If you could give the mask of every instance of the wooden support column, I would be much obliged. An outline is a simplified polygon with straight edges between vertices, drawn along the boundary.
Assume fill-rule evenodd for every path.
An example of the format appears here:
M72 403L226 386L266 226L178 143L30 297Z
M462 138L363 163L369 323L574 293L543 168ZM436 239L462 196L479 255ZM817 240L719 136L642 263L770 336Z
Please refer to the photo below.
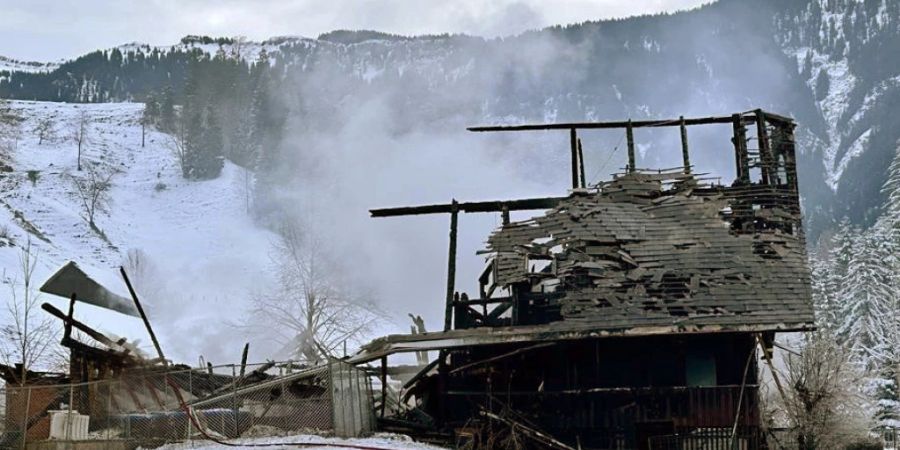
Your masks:
M508 205L504 204L501 208L501 211L502 225L508 225L510 222L510 211Z
M77 293L72 293L70 299L69 307L68 310L67 319L64 324L64 331L63 342L66 342L71 337L71 333L72 325L74 317L74 308L77 297Z
M631 173L636 170L635 153L635 146L633 132L633 128L632 121L629 119L626 126L626 138L627 142L628 162L627 172Z
M381 393L382 399L380 415L384 419L387 406L387 356L383 356L381 359Z
M758 143L761 165L762 180L763 184L769 184L771 179L775 178L774 168L775 169L768 138L768 133L766 127L766 122L765 113L760 109L756 109L756 122Z
M579 165L580 183L580 187L584 188L587 187L585 175L584 161L583 152L582 142L580 138L577 141L578 157Z
M458 222L459 204L454 198L451 203L451 217L449 239L448 264L448 270L446 296L444 331L449 331L451 327L452 321L455 286L456 256L457 246L457 236Z
M682 152L684 171L685 174L691 174L691 167L690 163L688 141L687 134L687 130L685 121L684 116L680 116L680 134L681 138Z
M579 179L578 168L579 164L578 149L578 143L577 132L575 128L570 128L570 140L571 162L571 166L572 188L575 189L579 187Z
M795 193L799 192L796 162L796 152L794 130L794 125L792 124L785 127L783 131L785 139L783 144L787 179L788 185L793 189Z
M735 153L736 176L740 183L747 184L750 182L749 169L749 158L746 145L746 130L743 123L743 120L740 114L732 114L733 132L733 142Z

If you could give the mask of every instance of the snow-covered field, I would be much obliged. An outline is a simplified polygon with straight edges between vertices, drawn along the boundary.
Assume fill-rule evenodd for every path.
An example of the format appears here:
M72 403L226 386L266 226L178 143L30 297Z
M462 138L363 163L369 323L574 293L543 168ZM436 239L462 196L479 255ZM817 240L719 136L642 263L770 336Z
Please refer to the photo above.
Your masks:
M442 448L427 444L415 442L406 436L386 433L379 433L371 437L354 439L327 438L313 435L300 435L234 440L228 442L239 446L227 446L207 441L194 441L178 444L172 444L160 447L160 450L171 450L194 449L209 450L265 448L274 450L290 448L294 449L299 448L321 450L370 448L388 450L436 450ZM317 443L327 444L318 447Z
M117 271L129 250L141 250L149 268L143 276L154 292L141 292L164 346L177 340L181 345L169 345L170 357L193 363L201 352L209 359L226 356L235 361L240 348L223 348L227 343L210 337L224 332L227 312L233 315L252 287L265 283L271 234L253 223L246 210L248 173L227 162L221 178L199 182L183 180L167 135L148 130L145 147L141 148L140 103L76 104L15 101L10 104L25 119L19 128L19 142L4 142L9 151L3 159L13 170L0 174L0 230L10 245L0 247L0 275L6 284L21 282L18 258L29 237L39 259L34 284L41 284L66 261L73 260L105 286L123 295L128 293ZM90 117L89 140L83 151L83 164L98 164L117 173L112 180L110 212L97 214L96 223L106 236L106 240L88 226L70 177L85 174L77 171L77 147L70 137L71 127L83 110ZM150 343L139 320L79 303L75 315L101 330ZM57 137L41 145L34 129L39 120L49 118L53 122ZM44 294L44 299L62 308L66 302ZM2 285L3 296L9 291Z

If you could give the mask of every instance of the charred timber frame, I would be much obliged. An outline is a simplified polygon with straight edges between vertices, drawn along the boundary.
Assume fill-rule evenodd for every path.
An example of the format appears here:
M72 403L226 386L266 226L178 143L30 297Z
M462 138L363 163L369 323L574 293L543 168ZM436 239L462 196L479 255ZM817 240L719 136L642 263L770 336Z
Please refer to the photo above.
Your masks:
M636 169L633 130L639 128L680 127L681 131L683 160L686 173L690 173L690 163L688 151L686 126L717 124L734 124L734 136L738 169L738 174L749 173L745 131L742 127L747 124L757 124L758 135L765 137L761 141L760 154L764 168L763 175L765 181L769 176L768 169L772 163L768 140L766 136L766 123L793 129L795 122L790 118L757 109L756 111L730 116L716 116L686 119L682 117L668 120L655 120L563 123L496 126L481 126L467 128L473 132L534 131L569 130L572 157L572 188L586 187L582 181L583 175L583 161L579 164L579 158L577 130L618 129L625 129L628 149L628 171L632 172Z
M569 130L572 189L586 189L584 160L581 140L578 136L578 130L625 129L626 134L628 158L626 172L631 173L637 170L635 151L634 129L643 128L678 127L680 132L683 167L684 174L691 174L691 167L687 131L688 126L719 124L732 124L736 176L734 183L738 185L751 185L750 168L760 168L761 185L778 184L778 155L783 158L787 187L795 193L799 192L797 183L794 132L795 123L791 118L757 109L752 111L725 116L718 116L656 120L560 123L469 127L470 132L535 131ZM514 303L515 299L500 299L460 300L455 290L455 279L457 252L458 214L500 212L503 225L509 224L509 211L551 209L567 197L547 197L526 199L472 202L458 202L454 199L452 203L377 209L370 210L371 217L389 217L432 214L451 214L448 253L448 274L446 295L444 331L453 329L455 308L467 308L471 305L480 304L485 308L480 317L485 320L497 317ZM751 160L747 142L747 125L755 125L760 160L755 164ZM781 141L774 147L768 127L771 123ZM486 306L490 303L500 303L490 314Z

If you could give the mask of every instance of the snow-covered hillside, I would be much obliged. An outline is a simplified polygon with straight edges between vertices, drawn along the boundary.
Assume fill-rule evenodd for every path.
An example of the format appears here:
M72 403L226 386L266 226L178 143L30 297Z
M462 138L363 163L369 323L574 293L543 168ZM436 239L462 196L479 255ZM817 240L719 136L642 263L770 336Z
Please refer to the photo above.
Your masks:
M51 63L28 61L23 61L3 56L0 56L0 72L8 71L33 72L48 72L56 69L60 65L57 63Z
M195 361L198 353L212 359L238 350L225 348L222 340L208 339L211 334L233 332L225 322L225 313L232 313L254 285L265 283L271 234L253 224L246 211L246 186L250 179L243 169L227 163L221 177L210 181L194 182L183 180L166 135L148 130L143 149L138 119L143 105L130 103L78 105L57 103L16 101L10 104L24 120L20 125L21 137L6 159L11 171L0 175L0 228L6 235L3 241L11 244L0 248L0 272L6 282L17 275L18 258L22 247L30 238L40 260L35 282L41 283L66 261L73 260L108 287L127 295L117 271L128 251L141 251L148 270L134 276L165 347L167 343L172 357ZM112 180L110 213L99 213L95 220L106 239L89 227L71 178L85 175L77 170L77 145L68 136L72 125L83 111L90 119L89 140L84 148L83 165L95 164L117 172ZM138 319L79 304L75 315L104 330L148 342ZM58 136L41 144L34 130L39 120L51 119ZM62 307L65 302L45 295L46 299Z

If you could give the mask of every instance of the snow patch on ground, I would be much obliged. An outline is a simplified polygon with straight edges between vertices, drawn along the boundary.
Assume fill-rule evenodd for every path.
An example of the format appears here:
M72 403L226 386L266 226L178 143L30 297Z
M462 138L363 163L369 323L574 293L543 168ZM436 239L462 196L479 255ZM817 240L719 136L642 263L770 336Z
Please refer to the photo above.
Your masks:
M185 449L208 450L266 448L276 450L280 449L297 448L297 444L304 444L301 448L316 450L333 450L337 448L348 448L369 447L388 450L436 450L442 447L416 442L406 436L386 433L378 433L371 437L350 439L332 438L303 434L290 436L232 440L228 442L239 446L230 446L204 441L194 441L186 443L170 444L159 448L162 450L180 450ZM316 443L325 443L330 445L316 446L307 446ZM347 444L347 447L341 447L341 444Z

